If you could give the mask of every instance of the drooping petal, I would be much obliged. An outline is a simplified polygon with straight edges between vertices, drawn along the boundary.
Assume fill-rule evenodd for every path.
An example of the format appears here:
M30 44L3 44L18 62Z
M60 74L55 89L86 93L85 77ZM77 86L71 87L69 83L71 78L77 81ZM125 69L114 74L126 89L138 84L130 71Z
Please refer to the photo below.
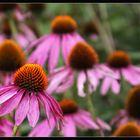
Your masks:
M120 83L116 80L112 79L112 87L111 85L112 90L115 94L119 94L120 90Z
M130 69L126 68L125 68L121 70L123 76L125 80L126 80L133 85L137 85L139 82L136 78L134 74Z
M70 117L66 117L65 115L65 122L66 122L62 128L62 132L65 137L76 137L76 127L74 122L72 118Z
M95 70L88 70L87 73L89 84L89 89L90 93L91 93L96 90L96 89L98 85L98 79L95 72L93 71Z
M72 87L74 80L74 75L72 74L71 73L65 81L63 81L63 83L61 85L60 84L56 90L57 93L63 93L68 89L71 87Z
M99 129L98 125L94 122L90 114L90 116L88 115L86 115L86 113L81 112L83 113L80 112L76 115L78 115L80 120L81 120L81 124L82 124L88 129L97 129L98 130Z
M51 80L49 85L47 89L47 92L50 94L52 94L57 88L61 83L62 81L63 83L63 79L64 81L67 77L68 75L69 77L70 69L68 68L66 68L65 71L63 71L55 75L54 76L52 80Z
M17 94L17 90L12 90L8 91L5 93L1 95L0 96L0 104L4 103L6 101L12 97L16 94Z
M65 63L68 64L68 56L70 51L75 44L77 42L73 39L75 38L71 35L63 35L62 38L62 52L63 58Z
M20 91L15 95L11 98L5 102L0 106L0 116L6 115L7 114L13 111L18 105L21 99L24 92L22 89L21 91Z
M102 129L110 131L111 129L111 127L105 122L99 118L97 116L96 121L97 123Z
M57 36L56 35L55 44L52 45L50 51L48 63L48 67L50 72L55 68L58 62L59 57L60 45L60 38L61 37Z
M72 34L74 39L75 39L75 42L82 42L80 41L85 42L84 38L83 38L76 32L75 32Z
M108 77L105 77L103 80L101 87L101 95L104 95L102 96L106 95L111 85L111 83L112 79Z
M86 76L84 72L80 72L77 80L79 80L77 82L78 94L79 96L83 97L87 96L86 95L84 91L84 84L86 81Z
M48 57L49 52L53 44L55 45L54 42L56 37L54 36L50 36L40 44L39 45L37 49L29 56L28 62L31 63L37 63L41 65L42 67L44 65Z
M34 127L38 121L39 117L39 112L40 114L39 109L39 103L37 98L33 93L30 98L30 103L29 110L27 114L28 119L30 126Z
M48 122L49 121L45 120L40 123L34 128L32 130L29 134L29 137L46 137L51 136L52 133L55 127L55 124L54 119L50 118L50 120L49 120L51 125L50 128Z
M15 123L16 125L20 125L25 118L28 112L29 108L29 104L30 98L28 93L25 93L25 94L20 103L18 106L18 107L15 114Z

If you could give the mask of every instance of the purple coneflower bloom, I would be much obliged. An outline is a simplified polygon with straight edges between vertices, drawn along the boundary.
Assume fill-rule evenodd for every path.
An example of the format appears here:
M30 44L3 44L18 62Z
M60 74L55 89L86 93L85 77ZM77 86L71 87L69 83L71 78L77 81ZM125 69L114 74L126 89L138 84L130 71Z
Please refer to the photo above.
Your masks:
M62 54L65 64L67 60L67 56L70 50L75 43L83 40L81 36L76 32L77 24L74 19L73 19L69 16L58 16L56 17L55 17L51 24L52 31L53 32L48 35L45 35L40 38L37 40L32 42L31 45L28 46L27 50L30 50L36 47L36 48L31 54L29 58L29 62L32 63L37 63L41 65L41 66L45 66L43 65L47 63L45 62L48 61L48 67L49 71L51 71L57 66L60 52L60 48L62 50Z
M25 64L26 58L25 60L25 55L23 51L17 43L12 40L8 39L4 40L1 44L0 42L0 80L2 85L5 85L10 83L11 82L11 78L15 71L23 65Z
M73 78L77 75L78 78L77 81L78 95L82 97L83 97L86 95L84 91L84 85L87 81L88 90L90 94L91 93L96 90L96 86L97 87L99 83L99 79L102 78L105 73L105 71L108 72L107 74L109 75L109 71L111 75L111 71L108 68L104 67L104 70L101 70L98 63L98 56L95 50L88 44L84 42L79 42L75 44L70 52L68 57L67 60L67 64L66 66L62 68L56 69L49 75L50 84L48 88L48 93L50 93L50 94L54 92L58 93L62 93L73 85L75 79ZM57 81L56 79L57 76Z
M70 99L62 99L64 100L60 101L60 106L63 112L64 116L64 120L65 122L61 132L63 136L68 137L73 137L77 136L76 129L77 127L84 130L91 129L98 131L96 130L109 130L111 129L109 125L99 118L95 118L97 119L93 120L91 114L88 112L84 110L79 108L74 100ZM53 120L51 120L52 127L50 129L48 123L48 122L46 119L39 124L30 132L29 136L40 137L50 136L52 134L55 127L55 124ZM41 130L43 131L40 131Z
M45 73L39 64L25 64L25 65L19 68L15 73L13 79L13 83L10 85L6 86L2 86L0 89L0 105L1 103L0 110L0 116L3 116L11 112L15 109L16 109L15 116L15 125L17 125L17 126L21 124L25 118L27 116L30 126L34 127L36 124L39 118L40 112L39 105L40 101L44 106L48 120L50 116L50 113L57 124L57 127L59 127L59 119L61 124L63 117L62 112L60 107L56 100L49 95L44 91L47 87L48 81Z
M17 27L16 25L17 30L17 34L15 35L13 35L8 19L4 19L3 21L1 31L2 29L2 34L0 34L0 42L4 41L6 39L12 39L19 43L22 48L24 49L33 41L37 39L36 35L35 34L31 29L30 27L23 23L17 23Z
M127 81L132 85L136 85L140 84L140 68L131 64L131 61L127 53L123 51L114 51L114 52L110 54L107 60L107 63L105 64L101 64L101 66L105 66L109 68L117 75L118 75L118 79L113 79L109 77L104 76L103 82L101 88L101 93L102 95L106 95L109 89L110 88L111 88L114 94L118 94L120 91L120 85L121 87L120 83L121 77L125 79Z
M140 96L140 85L134 87L128 92L128 96L127 99L125 103L125 109L120 110L118 114L112 119L111 124L112 125L116 125L117 127L129 121L129 120L133 120L134 121L138 124L140 124L140 112L139 108Z
M10 121L4 118L0 118L0 137L8 137L12 136L12 131L14 124Z

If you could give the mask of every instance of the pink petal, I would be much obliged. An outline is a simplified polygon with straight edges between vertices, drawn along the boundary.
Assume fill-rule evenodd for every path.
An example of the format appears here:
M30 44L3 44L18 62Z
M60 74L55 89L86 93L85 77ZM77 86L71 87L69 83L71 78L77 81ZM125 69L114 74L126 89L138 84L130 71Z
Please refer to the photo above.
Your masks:
M73 38L74 38L76 42L81 42L81 41L85 42L85 40L76 32L73 33Z
M4 103L6 101L12 97L16 94L17 94L17 91L15 90L11 90L9 91L8 91L5 93L1 95L0 96L0 104Z
M76 137L76 127L74 122L71 117L65 117L65 120L66 122L62 128L62 132L65 137Z
M40 123L34 128L32 130L29 134L29 137L46 137L51 136L52 133L55 127L55 124L54 119L50 118L52 119L49 120L51 125L50 128L47 120L45 120Z
M84 84L86 81L86 76L84 72L80 72L78 78L77 84L78 88L77 86L78 90L78 95L82 97L85 97L86 95L84 91Z
M27 94L26 92L20 103L18 106L18 107L15 114L15 123L16 125L20 125L25 118L29 109L29 102L30 100L28 92Z
M76 43L77 42L73 39L75 38L70 35L63 35L62 38L62 52L63 58L65 63L68 64L68 61L67 61L69 53L72 48Z
M102 96L106 95L111 85L112 79L108 77L105 77L103 80L103 82L101 86L101 95L104 95Z
M30 98L30 103L29 110L27 115L30 126L34 127L38 121L39 117L39 112L40 114L39 109L39 103L36 96L33 94L35 93L33 93Z
M81 114L79 111L78 115L80 120L81 120L81 124L82 124L88 129L97 129L98 130L99 129L98 125L94 122L91 115L89 116L90 115L85 115L87 114L82 112Z
M49 56L48 67L50 72L55 68L58 62L59 56L60 44L61 46L60 42L60 38L58 35L55 40L55 43L51 48Z
M24 91L19 91L18 93L11 98L5 102L0 106L0 116L6 115L7 114L11 112L16 108L19 103L21 99L23 94L24 94Z
M50 94L52 94L57 88L60 84L62 82L68 77L66 76L70 76L68 75L70 72L69 68L67 69L66 67L65 71L63 71L55 75L54 76L52 80L51 80L49 85L47 89L47 92Z
M103 129L108 130L109 130L110 132L111 128L109 125L99 118L96 118L96 121L99 126Z
M98 79L95 72L93 71L95 70L88 70L87 73L88 78L89 82L89 90L91 93L96 90L96 89L98 85Z
M120 83L116 80L112 80L112 87L111 85L112 91L116 94L118 94L120 91Z

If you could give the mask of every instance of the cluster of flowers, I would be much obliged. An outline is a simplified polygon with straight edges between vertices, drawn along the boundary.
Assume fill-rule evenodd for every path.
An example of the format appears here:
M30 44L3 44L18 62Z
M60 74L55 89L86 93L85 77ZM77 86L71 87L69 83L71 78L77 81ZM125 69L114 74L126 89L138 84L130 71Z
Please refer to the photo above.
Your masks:
M106 95L110 88L114 94L119 94L121 86L121 79L123 78L132 85L138 85L130 93L130 95L127 101L126 110L123 110L123 121L118 116L112 120L112 124L121 120L122 121L118 124L127 123L114 133L115 136L124 135L140 135L139 126L133 122L128 122L131 116L135 118L140 118L139 104L140 96L140 87L138 86L140 83L140 68L133 65L127 53L121 50L112 52L108 57L106 62L103 64L99 63L99 57L95 49L89 44L86 41L77 31L77 23L71 16L58 16L53 19L51 23L51 33L38 38L34 33L23 21L26 20L26 16L20 13L22 18L16 18L19 26L24 31L14 36L12 36L7 18L4 22L5 27L3 27L4 31L0 36L1 40L0 47L0 136L11 136L15 134L15 130L19 127L27 116L29 124L33 128L28 136L51 136L56 126L60 130L62 135L67 136L76 136L76 127L83 129L92 129L101 132L101 134L106 130L110 131L111 127L99 117L92 116L93 114L81 108L74 99L65 98L58 102L51 96L54 94L67 94L66 91L73 87L76 79L77 92L79 96L84 98L96 90L102 80L101 89L101 95ZM46 118L37 125L41 112L42 104L45 110ZM58 67L59 59L63 59L63 67ZM10 117L15 118L14 121L6 119ZM45 70L49 70L47 76ZM16 134L20 135L20 131Z

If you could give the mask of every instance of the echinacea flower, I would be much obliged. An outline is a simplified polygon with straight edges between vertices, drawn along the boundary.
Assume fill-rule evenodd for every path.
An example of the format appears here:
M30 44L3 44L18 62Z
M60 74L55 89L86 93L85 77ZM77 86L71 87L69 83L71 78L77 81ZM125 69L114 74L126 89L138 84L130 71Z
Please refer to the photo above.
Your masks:
M97 24L95 20L92 20L86 23L85 24L83 28L83 30L84 34L90 36L91 39L93 40L97 40L99 35L99 30L97 26Z
M113 136L116 136L114 137L119 136L140 136L140 126L138 125L134 122L128 122L124 124L120 126L119 125L119 129L118 127L113 134Z
M74 45L69 54L67 60L67 65L61 68L57 69L54 70L49 76L50 84L48 88L48 91L50 94L55 92L58 93L62 93L64 92L73 85L75 79L74 78L76 75L77 73L77 81L78 95L82 97L85 97L86 93L84 90L85 86L83 85L87 82L88 89L89 93L91 93L96 90L96 86L97 87L99 83L99 79L105 74L105 70L107 74L112 72L108 69L104 67L104 71L103 69L102 71L98 65L98 55L92 46L91 46L85 42L79 42ZM57 81L56 79L57 76Z
M3 84L9 84L9 83L11 80L11 78L15 71L23 65L25 64L25 59L26 61L25 55L23 51L20 47L15 41L8 39L6 40L5 40L1 43L0 44L0 79Z
M23 23L15 23L17 24L16 27L17 31L16 35L13 35L12 30L10 25L9 20L8 18L4 18L4 20L3 20L1 29L2 33L0 35L0 42L4 41L6 39L12 39L19 43L20 45L24 50L33 40L37 39L36 35L34 33L30 27Z
M125 109L120 110L118 114L112 119L111 124L112 125L117 125L117 127L129 121L129 120L133 120L134 121L138 124L140 124L140 109L139 111L140 105L140 85L133 87L128 93L128 94L125 104Z
M76 129L77 127L81 129L85 130L89 129L94 130L96 131L101 129L104 130L110 130L110 126L102 120L99 118L95 118L97 119L93 120L91 114L88 112L82 109L80 109L75 101L71 99L63 99L63 100L59 102L64 115L64 120L65 122L62 128L62 132L61 132L63 136L68 137L75 137L77 134ZM46 119L39 124L30 132L29 136L40 137L50 136L52 134L55 127L55 124L53 120L51 120L52 127L50 128Z
M34 50L29 57L29 63L37 63L43 66L48 62L48 67L49 71L52 71L57 66L60 52L61 50L64 62L66 63L68 54L74 44L79 41L84 40L76 31L77 27L77 24L75 20L69 16L58 16L56 17L55 17L51 24L51 27L52 33L45 35L34 41L28 46L27 51L28 51L34 48Z
M12 136L12 131L14 124L10 121L4 118L0 118L0 137L8 137Z
M118 74L118 79L113 79L109 77L104 76L103 82L101 88L101 93L102 95L106 95L109 89L111 88L111 90L112 90L114 94L119 94L121 85L120 86L120 82L121 78L123 78L127 81L132 85L136 85L140 84L140 68L136 66L135 66L132 64L128 54L126 52L122 51L118 51L120 50L116 51L115 51L108 56L107 61L105 64L101 64L102 66L106 66L116 73L117 76Z
M26 116L27 116L29 123L30 126L34 127L36 124L39 118L40 112L39 105L40 101L44 106L48 120L49 120L50 115L50 113L57 124L57 127L59 127L59 123L61 123L63 119L63 117L61 109L57 101L45 92L46 87L47 89L48 81L45 73L39 64L25 64L25 65L19 68L15 73L13 79L13 83L10 85L6 86L2 86L0 89L0 105L1 103L0 110L0 116L3 116L10 113L11 112L15 109L16 109L15 116L15 125L18 126L22 123Z

